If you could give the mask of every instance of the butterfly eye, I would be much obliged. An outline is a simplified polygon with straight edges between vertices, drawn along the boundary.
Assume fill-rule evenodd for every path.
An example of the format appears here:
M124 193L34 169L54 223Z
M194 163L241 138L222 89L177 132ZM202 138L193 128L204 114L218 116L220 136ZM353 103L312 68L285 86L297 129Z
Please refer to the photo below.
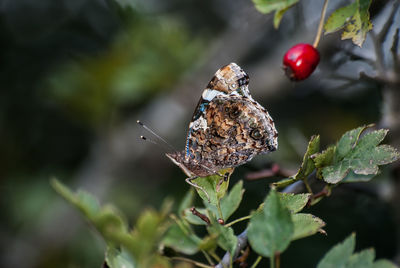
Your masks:
M261 130L255 129L251 131L250 135L253 139L257 140L262 138L263 136L260 131Z
M231 110L229 115L231 119L237 118L240 114L241 113L239 109L237 108L239 107L233 107L232 110Z

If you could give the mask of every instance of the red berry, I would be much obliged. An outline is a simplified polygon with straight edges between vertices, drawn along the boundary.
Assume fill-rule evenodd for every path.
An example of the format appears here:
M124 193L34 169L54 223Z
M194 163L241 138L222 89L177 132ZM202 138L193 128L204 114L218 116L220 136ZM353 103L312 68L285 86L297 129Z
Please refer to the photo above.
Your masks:
M284 69L287 75L291 80L298 81L303 80L310 76L315 69L319 62L320 58L318 50L309 44L301 43L294 46L288 50L284 56L283 61Z

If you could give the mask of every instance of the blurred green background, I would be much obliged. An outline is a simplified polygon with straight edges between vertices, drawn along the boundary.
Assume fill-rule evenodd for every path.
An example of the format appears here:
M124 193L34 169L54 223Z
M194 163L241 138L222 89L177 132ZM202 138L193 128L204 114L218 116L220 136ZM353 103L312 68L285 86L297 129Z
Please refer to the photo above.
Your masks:
M285 51L295 43L313 41L322 4L311 0L303 1L285 15L279 30L273 29L271 16L259 14L249 0L232 1L132 0L1 0L0 5L0 209L0 267L100 267L104 258L104 243L90 226L50 188L49 178L56 177L74 189L82 188L94 194L104 203L114 203L134 222L139 212L149 206L158 208L167 195L178 201L189 187L184 181L185 175L164 156L165 148L142 142L139 138L144 132L135 122L140 118L179 149L183 148L188 123L203 89L218 68L231 62L237 62L250 75L250 89L254 97L270 111L280 134L278 151L270 155L258 157L235 171L232 183L244 178L247 173L267 168L275 162L288 169L297 169L310 135L321 134L323 146L334 142L346 131L364 124L381 122L383 102L382 93L384 85L358 80L359 71L373 74L374 69L366 63L352 60L352 53L374 59L371 42L368 38L363 48L356 48L349 42L340 41L339 35L324 36L320 47L322 61L314 76L300 84L288 81L281 69L281 58ZM394 201L396 178L389 167L370 183L339 187L331 197L311 209L313 213L327 222L327 237L320 235L294 242L282 257L282 267L312 267L331 246L353 231L357 232L357 248L375 247L378 258L395 259L399 254L399 207ZM271 179L246 181L244 201L235 216L245 215L264 199ZM375 26L380 28L393 1L377 1L370 9ZM332 1L332 10L346 1ZM390 48L391 39L383 45L384 52ZM400 137L393 135L390 142L396 144ZM236 232L241 232L245 226L238 225ZM400 25L398 14L393 25Z

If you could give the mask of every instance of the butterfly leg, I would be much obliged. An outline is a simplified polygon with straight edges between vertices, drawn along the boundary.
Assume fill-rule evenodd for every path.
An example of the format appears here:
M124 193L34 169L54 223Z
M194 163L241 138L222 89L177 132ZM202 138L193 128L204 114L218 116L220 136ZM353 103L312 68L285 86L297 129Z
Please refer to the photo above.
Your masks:
M210 203L210 198L208 194L205 190L204 188L193 182L191 181L197 178L199 177L197 176L192 176L194 177L187 178L185 181L190 185L202 191L203 191L207 198L209 203Z

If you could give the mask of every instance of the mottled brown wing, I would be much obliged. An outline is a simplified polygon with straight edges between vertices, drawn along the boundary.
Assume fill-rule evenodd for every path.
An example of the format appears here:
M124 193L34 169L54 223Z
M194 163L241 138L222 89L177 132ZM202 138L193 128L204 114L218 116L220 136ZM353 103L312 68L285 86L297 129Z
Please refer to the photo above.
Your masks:
M241 96L229 95L221 95L214 98L208 105L207 112L198 118L192 128L188 143L189 157L192 164L209 167L216 170L228 167L234 167L249 161L257 154L266 153L277 150L277 132L272 119L264 108L253 99Z

